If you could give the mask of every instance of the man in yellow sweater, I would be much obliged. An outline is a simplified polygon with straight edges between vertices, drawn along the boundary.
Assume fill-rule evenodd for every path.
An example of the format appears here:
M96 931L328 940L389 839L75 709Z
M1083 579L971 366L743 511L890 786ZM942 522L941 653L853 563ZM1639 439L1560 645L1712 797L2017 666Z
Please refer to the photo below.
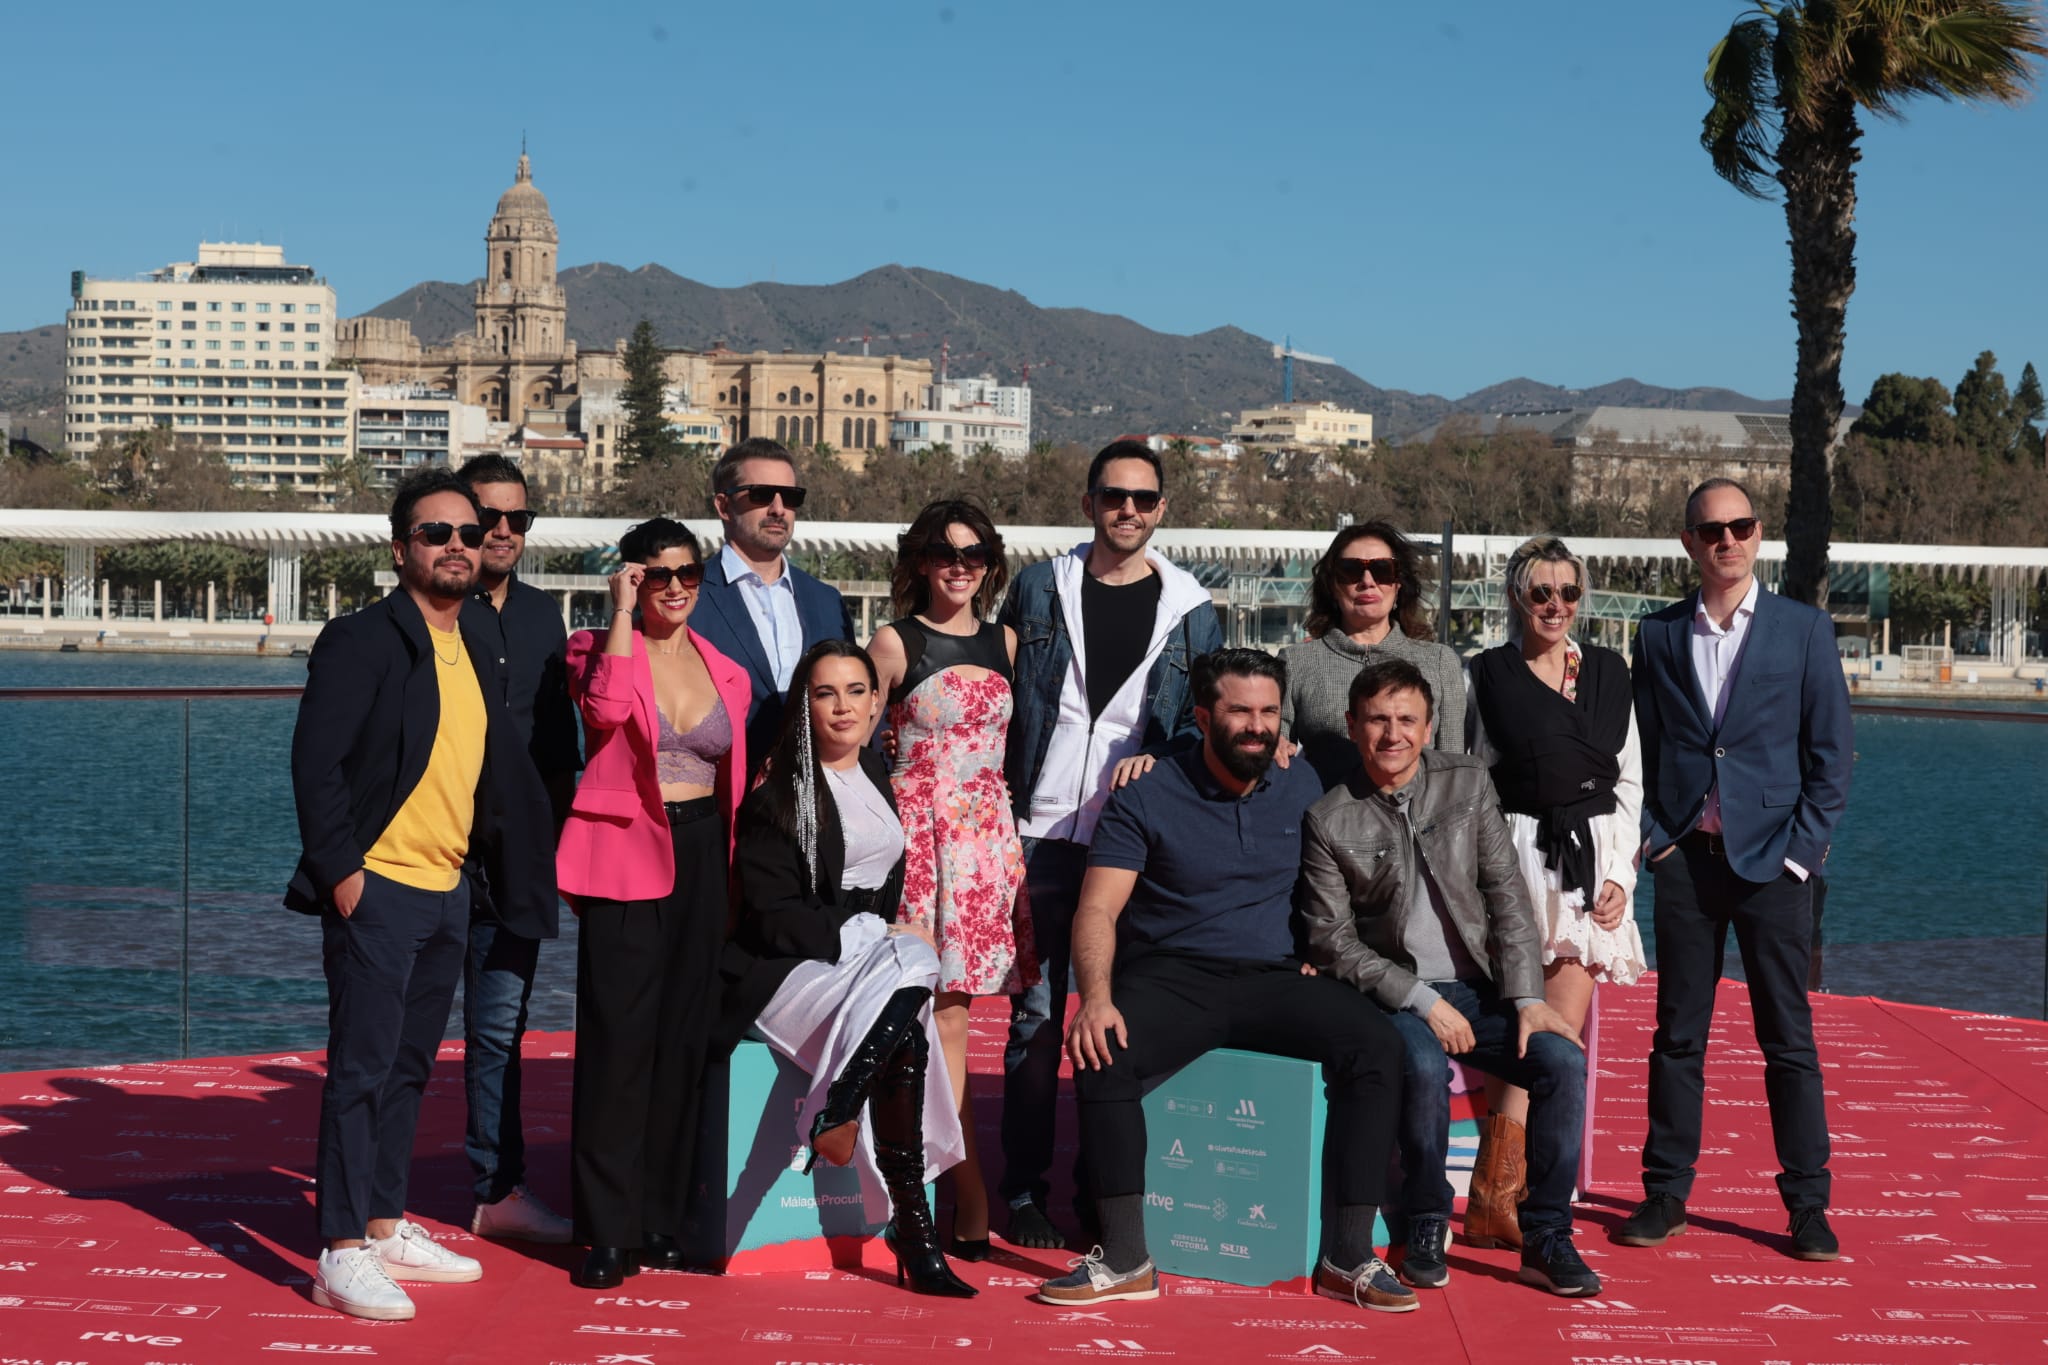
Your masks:
M483 535L476 496L450 471L436 467L401 483L392 508L392 555L401 586L381 602L328 625L314 647L293 741L292 772L304 853L286 904L321 916L330 1008L327 1080L323 1089L317 1167L321 1253L312 1291L315 1302L367 1319L410 1320L415 1306L395 1280L458 1282L480 1278L481 1265L438 1244L404 1212L407 1178L422 1096L446 1027L467 941L471 901L462 868L474 842L489 844L508 885L523 884L534 902L555 898L551 864L512 853L517 867L503 867L502 854L521 847L521 831L547 820L545 793L515 776L531 764L486 764L490 754L518 741L504 715L503 658L463 617L479 567ZM484 775L494 765L505 790Z

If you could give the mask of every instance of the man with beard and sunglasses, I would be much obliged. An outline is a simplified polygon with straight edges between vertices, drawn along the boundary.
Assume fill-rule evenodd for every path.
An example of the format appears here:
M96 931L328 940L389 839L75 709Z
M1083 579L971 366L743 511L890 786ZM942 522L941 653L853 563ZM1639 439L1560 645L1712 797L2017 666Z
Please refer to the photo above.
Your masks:
M547 915L539 938L516 932L495 914L488 877L473 858L467 870L472 905L463 980L464 1073L468 1118L465 1146L471 1165L476 1205L470 1230L477 1235L562 1245L571 1239L570 1221L550 1208L527 1188L521 1106L521 1049L541 942L558 934L557 915ZM516 570L535 519L522 470L502 454L471 458L457 473L477 497L484 534L475 598L492 609L509 717L548 794L553 816L551 836L565 818L581 762L575 713L568 695L566 669L567 630L559 606L547 593L519 580Z
M514 932L539 938L556 911L547 797L506 709L503 667L490 609L472 598L484 537L477 497L453 471L433 467L400 484L391 510L391 551L400 587L380 602L327 624L313 647L291 747L291 773L304 854L284 897L289 908L321 917L330 1027L316 1162L316 1212L323 1244L311 1293L319 1304L371 1320L410 1320L415 1305L394 1281L465 1282L481 1277L481 1264L442 1246L405 1213L407 1181L419 1111L462 969L471 905L463 867L472 854L489 870L495 914Z
M1259 649L1224 649L1195 660L1190 683L1201 741L1160 761L1148 775L1109 796L1094 831L1073 929L1073 956L1082 1003L1065 1040L1074 1068L1082 1161L1101 1227L1100 1248L1039 1288L1039 1299L1065 1308L1159 1296L1158 1275L1148 1252L1143 1218L1147 1132L1140 1098L1154 1084L1215 1048L1248 1049L1321 1063L1329 1106L1322 1165L1331 1209L1314 1278L1316 1290L1378 1312L1411 1312L1418 1303L1375 1255L1372 1237L1401 1097L1400 1046L1386 1016L1341 981L1317 974L1302 961L1293 898L1300 867L1304 816L1323 794L1309 765L1275 766L1285 666Z
M1385 1010L1400 1038L1403 1096L1399 1124L1403 1185L1397 1224L1405 1220L1408 1235L1399 1278L1410 1286L1443 1287L1454 1191L1446 1175L1449 1122L1449 1056L1528 1090L1527 1194L1519 1208L1522 1280L1568 1298L1597 1294L1601 1285L1573 1246L1571 1205L1583 1128L1586 1063L1577 1032L1546 1001L1537 915L1488 769L1481 759L1431 748L1433 696L1426 676L1409 660L1383 657L1362 669L1350 687L1347 726L1363 763L1308 811L1302 837L1302 915L1316 966Z
M772 439L754 436L727 449L712 470L713 507L724 529L724 548L705 565L701 601L706 608L693 625L718 651L746 666L752 686L752 700L745 727L750 767L756 769L773 747L792 673L805 650L824 639L855 640L851 611L837 590L790 564L786 553L805 494L790 450Z
M1103 448L1092 460L1081 507L1094 532L1069 554L1023 568L1013 581L999 619L1017 638L1012 689L1016 705L1006 740L1005 777L1025 855L1032 928L1042 973L1039 981L1014 997L1005 1059L1002 1196L1010 1208L1006 1239L1019 1246L1050 1249L1064 1243L1046 1211L1054 1148L1061 1032L1068 992L1070 934L1096 820L1111 789L1195 733L1188 679L1191 660L1223 646L1221 627L1207 587L1147 547L1166 512L1160 457L1140 440L1119 440Z
M1830 1139L1808 992L1814 926L1818 921L1832 834L1845 809L1853 758L1853 717L1828 613L1760 588L1754 570L1763 532L1746 488L1719 476L1702 482L1687 499L1681 543L1701 571L1698 591L1642 620L1631 669L1643 764L1642 855L1652 875L1658 973L1657 1025L1649 1061L1648 1128L1642 1155L1645 1198L1613 1234L1622 1246L1655 1246L1683 1231L1702 1138L1705 1063L1716 990L1731 924L1744 967L1780 1171L1776 1182L1789 1216L1789 1253L1801 1261L1835 1261L1840 1247L1828 1223Z

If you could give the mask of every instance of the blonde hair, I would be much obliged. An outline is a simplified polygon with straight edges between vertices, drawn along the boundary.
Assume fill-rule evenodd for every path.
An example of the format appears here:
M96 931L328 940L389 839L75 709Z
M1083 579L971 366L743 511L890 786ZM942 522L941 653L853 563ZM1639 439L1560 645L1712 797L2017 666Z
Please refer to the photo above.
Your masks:
M1542 563L1563 563L1571 566L1577 586L1584 592L1588 587L1585 562L1559 538L1552 536L1536 536L1522 543L1509 557L1505 571L1505 581L1511 608L1508 636L1509 641L1519 641L1524 631L1524 605L1535 567Z

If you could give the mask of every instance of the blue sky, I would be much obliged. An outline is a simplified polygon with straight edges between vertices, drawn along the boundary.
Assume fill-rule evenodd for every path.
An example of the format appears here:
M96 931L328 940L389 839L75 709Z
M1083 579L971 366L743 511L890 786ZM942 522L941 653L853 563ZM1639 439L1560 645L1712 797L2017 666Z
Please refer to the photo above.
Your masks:
M1230 323L1336 357L1373 384L1456 395L1517 374L1577 387L1629 376L1659 384L1720 384L1767 398L1789 394L1793 359L1783 212L1745 199L1713 177L1697 145L1704 55L1741 7L1721 0L1426 4L1084 0L733 4L366 3L318 7L217 3L187 14L122 2L10 11L0 133L1 331L60 320L69 269L116 277L188 257L199 237L275 240L331 278L345 313L364 310L419 280L475 278L491 204L511 179L522 129L561 230L564 262L656 263L714 285L833 282L889 262L929 267L1019 291L1041 305L1091 307L1179 333ZM1851 307L1845 386L1853 402L1887 369L1956 379L1987 346L2014 377L2025 359L2048 367L2041 225L2048 207L2048 112L2037 100L2017 109L1914 106L1909 123L1869 126L1861 165L1859 288Z

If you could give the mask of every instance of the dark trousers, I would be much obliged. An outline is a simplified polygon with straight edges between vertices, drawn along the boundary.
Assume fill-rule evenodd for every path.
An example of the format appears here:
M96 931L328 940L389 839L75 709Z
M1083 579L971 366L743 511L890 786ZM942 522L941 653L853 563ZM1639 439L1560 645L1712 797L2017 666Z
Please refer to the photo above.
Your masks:
M1571 1199L1576 1180L1584 1129L1586 1062L1584 1051L1565 1038L1548 1032L1531 1035L1526 1056L1518 1056L1520 1018L1513 1004L1501 1000L1490 982L1434 981L1430 986L1469 1021L1476 1046L1456 1058L1530 1092L1526 1140L1528 1192L1517 1217L1525 1236L1542 1231L1572 1229ZM1389 1015L1404 1044L1404 1096L1400 1133L1403 1176L1401 1211L1408 1217L1452 1214L1454 1191L1446 1175L1450 1118L1448 1057L1424 1018L1405 1010Z
M323 962L329 993L329 1040L316 1161L318 1231L324 1240L362 1238L370 1220L400 1218L405 1212L408 1173L421 1102L447 1024L462 963L469 907L466 883L446 892L419 890L366 871L362 895L352 915L344 918L330 905L322 910Z
M703 798L672 818L676 882L668 897L625 903L588 898L580 907L571 1163L573 1218L578 1240L590 1245L641 1248L647 1233L680 1236L699 1126L700 1088L718 1007L717 964L727 925L727 840L714 798Z
M470 921L464 967L464 1075L468 1114L465 1148L471 1164L475 1199L480 1203L495 1203L526 1181L522 1122L520 1052L537 965L540 942L514 933L482 915Z
M1036 951L1042 971L1039 982L1012 997L1012 1015L1004 1059L1005 1072L1001 1127L1004 1168L998 1189L1007 1203L1029 1195L1043 1203L1049 1192L1048 1175L1054 1155L1059 1073L1069 987L1071 929L1089 853L1087 846L1063 840L1025 840L1028 890Z
M1657 1024L1649 1066L1648 1131L1643 1153L1645 1192L1689 1198L1701 1143L1705 1059L1716 989L1723 967L1727 931L1732 923L1751 994L1754 1030L1765 1060L1765 1086L1779 1163L1778 1187L1788 1209L1827 1206L1830 1200L1829 1143L1821 1072L1814 1041L1807 983L1812 944L1814 887L1787 872L1768 884L1745 881L1700 837L1690 837L1653 865L1658 976Z
M1097 1198L1142 1194L1145 1186L1146 1127L1140 1099L1152 1082L1164 1079L1212 1049L1230 1047L1322 1063L1328 1110L1323 1155L1324 1186L1336 1206L1380 1205L1401 1102L1402 1045L1384 1013L1356 989L1330 976L1303 977L1297 965L1220 959L1154 950L1123 955L1116 964L1112 1000L1124 1018L1129 1046L1110 1041L1114 1065L1076 1073L1082 1163Z

